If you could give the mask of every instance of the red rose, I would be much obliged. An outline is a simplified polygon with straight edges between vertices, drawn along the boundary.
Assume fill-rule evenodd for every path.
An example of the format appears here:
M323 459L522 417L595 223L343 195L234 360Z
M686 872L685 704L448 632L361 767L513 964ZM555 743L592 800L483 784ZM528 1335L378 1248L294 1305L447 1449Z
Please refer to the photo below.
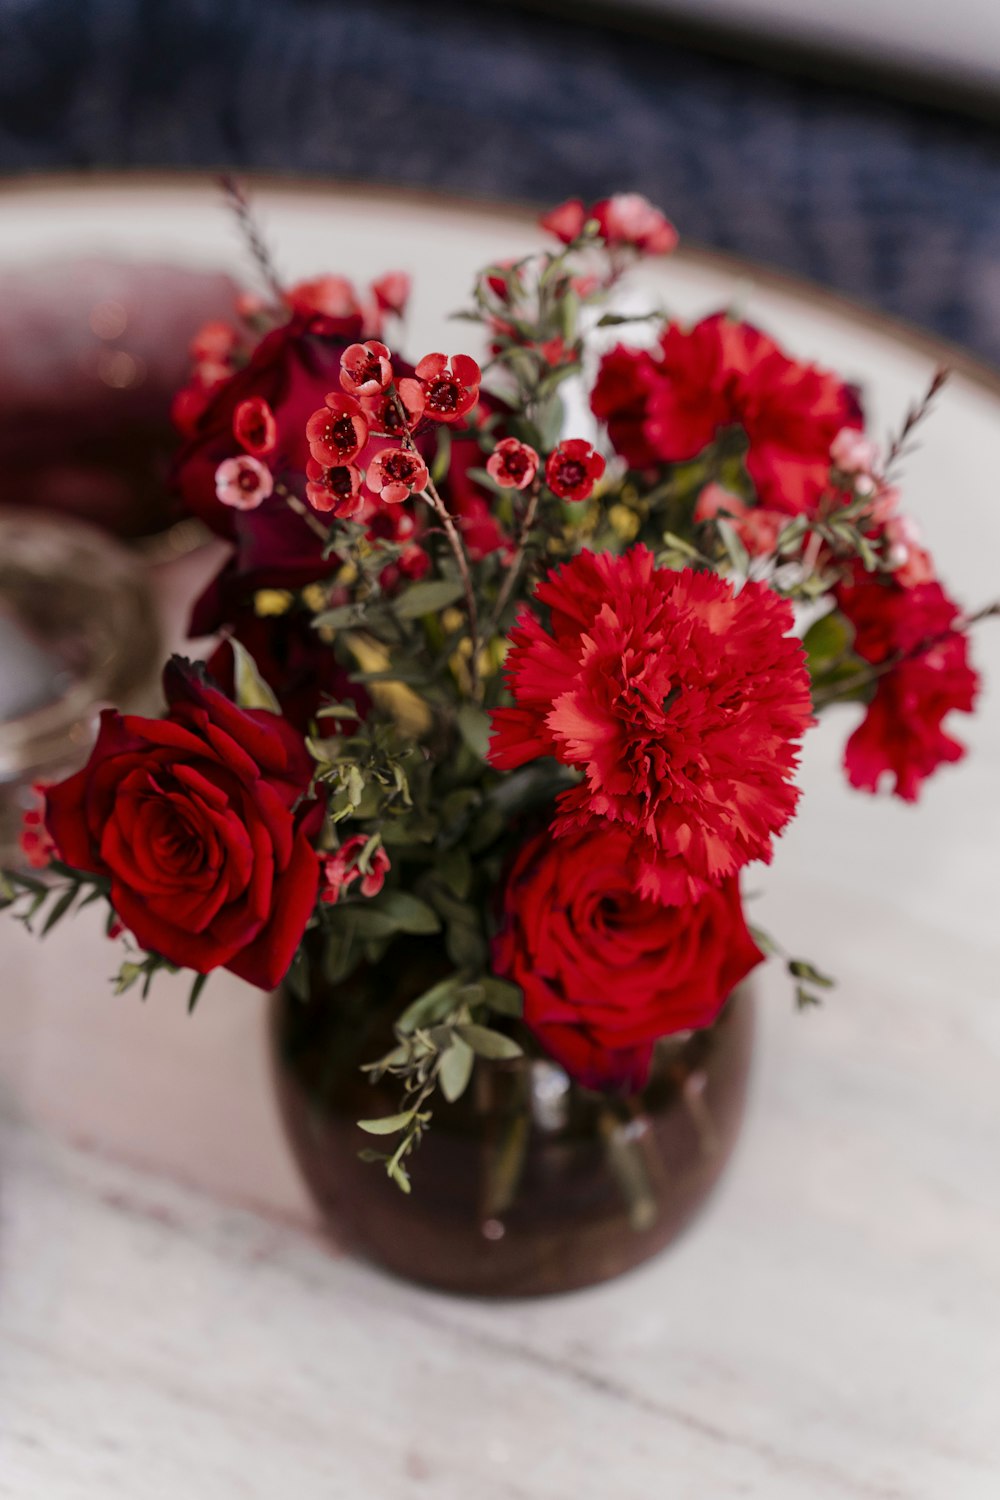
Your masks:
M894 580L861 573L857 580L837 589L838 604L855 629L854 649L863 659L876 665L899 655L903 658L879 679L864 720L849 740L845 751L845 767L850 783L860 789L876 792L884 776L894 777L894 793L904 800L915 802L922 782L942 764L959 760L965 753L963 746L943 731L942 722L951 711L972 712L978 689L978 677L968 661L968 636L952 628L959 611L936 581L905 588Z
M662 1036L713 1024L732 989L762 960L743 919L737 880L728 880L693 904L669 908L636 897L626 872L631 850L630 835L618 830L602 830L553 839L548 831L533 838L519 852L504 887L502 924L493 946L493 971L523 988L525 1022L546 1050L579 1082L594 1089L640 1089L645 1082L655 1041Z
M696 458L726 426L742 426L748 439L747 467L762 506L789 514L811 511L828 484L831 444L843 429L861 426L861 412L852 391L832 373L790 359L772 339L754 327L717 313L687 330L674 323L665 328L659 352L616 348L604 359L592 397L593 412L607 422L613 444L634 468Z
M539 584L535 600L550 613L549 629L527 608L512 629L505 671L516 706L495 708L489 759L497 769L510 770L547 755L581 771L582 781L559 797L561 827L576 827L604 819L632 830L629 863L640 894L671 904L686 904L754 859L771 859L771 839L792 817L799 793L792 783L802 732L812 722L810 687L801 642L791 636L792 607L763 583L748 582L737 595L729 581L713 573L656 568L650 550L636 545L623 555L582 553Z
M316 902L319 862L310 841L319 812L318 804L303 804L313 769L301 737L282 718L264 711L242 711L187 663L174 657L164 671L168 715L159 721L105 710L96 745L86 766L68 780L46 789L46 824L64 863L110 880L110 904L140 946L179 966L203 973L222 966L263 989L272 989L286 974Z

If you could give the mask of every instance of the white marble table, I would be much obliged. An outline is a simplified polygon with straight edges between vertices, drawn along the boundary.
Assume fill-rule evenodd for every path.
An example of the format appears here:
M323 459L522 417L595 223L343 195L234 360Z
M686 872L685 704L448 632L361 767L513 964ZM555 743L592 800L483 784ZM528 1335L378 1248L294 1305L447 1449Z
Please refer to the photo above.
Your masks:
M978 719L960 723L971 757L930 784L919 810L850 793L836 767L852 709L814 734L805 759L803 811L760 881L759 919L841 979L821 1011L797 1016L780 972L763 976L758 1055L746 1132L728 1176L702 1220L665 1257L618 1283L556 1301L491 1306L415 1291L327 1248L282 1141L269 1086L261 996L226 975L208 987L194 1018L185 1016L186 985L159 982L148 1003L109 993L113 959L94 921L79 920L36 945L11 923L0 930L0 1497L12 1500L467 1500L641 1500L656 1494L676 1500L996 1500L1000 1484L1000 630L980 635L976 655L988 678ZM410 199L270 190L262 200L282 264L296 272L417 266L412 347L461 347L461 327L441 324L473 266L536 240L525 218ZM972 604L1000 591L1000 386L968 365L950 387L909 471L908 502L927 528L945 574ZM6 192L0 222L0 263L78 243L215 264L234 260L233 233L206 190L107 186ZM869 399L881 430L927 380L935 352L920 341L791 286L743 280L742 303L801 352L874 377ZM685 314L729 298L735 274L723 263L693 256L648 277ZM173 576L159 583L174 600L194 579Z

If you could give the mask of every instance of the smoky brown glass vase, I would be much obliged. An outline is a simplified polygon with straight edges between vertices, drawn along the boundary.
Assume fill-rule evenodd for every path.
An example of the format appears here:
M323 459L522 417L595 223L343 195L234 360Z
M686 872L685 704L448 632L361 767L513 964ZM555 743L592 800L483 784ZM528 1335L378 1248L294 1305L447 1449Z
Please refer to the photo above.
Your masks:
M284 990L275 996L270 1020L276 1087L287 1136L308 1187L337 1243L407 1279L452 1292L490 1297L540 1295L580 1288L615 1277L663 1250L688 1224L711 1193L732 1152L743 1116L753 1039L752 995L746 985L734 992L714 1026L659 1043L647 1087L639 1095L612 1097L579 1088L554 1062L526 1056L507 1062L477 1061L467 1093L452 1105L437 1097L429 1130L410 1162L413 1192L405 1194L360 1153L377 1143L356 1122L400 1109L398 1087L391 1078L373 1085L360 1069L390 1046L392 1021L423 988L437 956L432 945L416 952L393 947L380 964L357 972L330 992L319 988L305 1001Z

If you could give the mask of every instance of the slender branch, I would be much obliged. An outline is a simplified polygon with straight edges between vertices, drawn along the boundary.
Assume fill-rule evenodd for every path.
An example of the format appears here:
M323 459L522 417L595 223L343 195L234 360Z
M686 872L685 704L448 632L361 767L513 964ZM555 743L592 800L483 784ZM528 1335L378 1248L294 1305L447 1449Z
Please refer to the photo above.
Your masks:
M479 656L480 644L478 613L470 567L463 540L452 516L441 497L433 480L429 478L426 487L419 493L440 521L458 568L463 587L471 639L470 675L472 696L477 699L480 695ZM420 456L409 427L409 419L400 397L393 386L392 395L394 404L400 420L403 442L410 452Z
M498 595L487 628L487 640L495 634L504 610L512 594L524 562L527 540L538 511L540 488L536 480L527 506L522 519L515 545L516 551Z
M310 528L325 544L328 539L328 532L315 514L281 481L277 481L274 486L275 492L283 499L290 509L308 524Z
M957 633L965 633L977 624L989 618L1000 617L1000 599L969 615L948 628L922 640L909 650L895 653L880 662L871 664L851 677L823 692L813 695L813 708L819 710L868 686L901 665L916 659Z
M241 185L231 174L224 173L219 176L219 182L258 270L274 299L280 305L285 302L284 291L272 257L248 198Z
M908 440L914 431L928 415L934 400L950 376L950 370L944 366L940 366L935 371L927 391L919 403L908 410L901 429L889 448L883 472L883 479L887 478L895 463L903 454Z

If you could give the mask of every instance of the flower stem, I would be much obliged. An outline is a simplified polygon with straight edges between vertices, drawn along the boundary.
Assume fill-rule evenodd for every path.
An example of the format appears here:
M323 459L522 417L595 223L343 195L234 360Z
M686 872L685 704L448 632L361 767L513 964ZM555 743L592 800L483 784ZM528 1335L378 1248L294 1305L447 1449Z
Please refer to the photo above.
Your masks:
M496 600L487 629L487 639L491 638L496 632L504 610L516 585L524 561L527 539L536 516L539 502L539 486L536 480L518 532L515 555L511 563Z

